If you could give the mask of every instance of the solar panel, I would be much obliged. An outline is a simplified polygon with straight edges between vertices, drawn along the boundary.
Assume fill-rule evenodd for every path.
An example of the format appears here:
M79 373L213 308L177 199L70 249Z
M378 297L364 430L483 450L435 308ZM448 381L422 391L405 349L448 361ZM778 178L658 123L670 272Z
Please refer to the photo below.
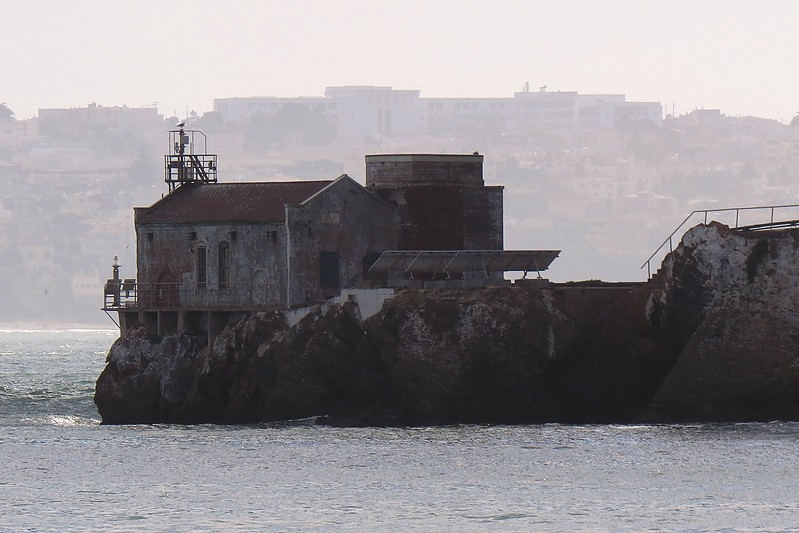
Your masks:
M435 273L444 272L476 272L539 271L546 270L559 255L560 250L461 250L441 251L419 250L393 250L383 252L369 270L376 273L401 272Z

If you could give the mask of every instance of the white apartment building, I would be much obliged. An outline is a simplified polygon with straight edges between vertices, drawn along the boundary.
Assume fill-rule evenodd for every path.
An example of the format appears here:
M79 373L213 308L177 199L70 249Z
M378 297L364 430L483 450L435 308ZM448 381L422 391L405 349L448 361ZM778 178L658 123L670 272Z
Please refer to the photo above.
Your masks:
M467 131L489 134L525 135L541 131L573 131L589 129L613 129L623 120L646 120L659 125L662 121L662 107L660 103L644 102L627 102L624 95L617 94L599 95L582 95L573 91L546 91L545 86L536 92L526 90L514 93L513 98L420 98L420 90L396 90L389 86L341 86L326 88L324 97L278 97L222 98L214 100L214 109L226 121L243 123L256 113L275 114L286 105L303 105L322 110L335 126L340 137L360 141L369 137L461 133Z
M324 95L328 101L335 103L338 111L339 136L357 139L364 136L381 135L379 136L410 135L422 133L420 90L396 90L390 87L353 86L327 87Z
M244 97L222 98L214 100L214 111L220 114L226 122L243 123L255 114L260 113L268 116L276 114L286 106L295 105L300 105L312 108L323 108L326 114L335 117L337 110L336 103L324 97L282 97L266 96L264 97Z

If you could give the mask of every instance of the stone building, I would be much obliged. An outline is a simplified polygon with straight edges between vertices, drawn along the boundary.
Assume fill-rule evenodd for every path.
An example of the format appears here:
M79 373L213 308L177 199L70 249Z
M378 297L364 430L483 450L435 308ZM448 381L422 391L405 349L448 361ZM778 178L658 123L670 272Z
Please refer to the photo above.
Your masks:
M485 186L482 155L398 154L366 156L366 187L345 175L330 181L216 183L216 155L191 152L196 143L187 129L173 132L174 153L165 157L166 179L171 192L150 207L135 208L137 279L120 279L118 264L105 288L105 311L118 310L122 330L135 321L155 324L158 331L193 329L209 332L209 339L230 320L256 310L305 308L341 295L342 290L401 287L452 286L456 281L473 286L502 283L504 270L544 270L558 252L503 251L502 186Z
M366 189L346 175L332 181L192 184L183 185L151 207L134 209L137 238L138 303L146 307L161 308L206 308L222 310L295 307L334 297L341 288L359 285L363 275L363 259L393 247L396 233L395 209L391 204Z

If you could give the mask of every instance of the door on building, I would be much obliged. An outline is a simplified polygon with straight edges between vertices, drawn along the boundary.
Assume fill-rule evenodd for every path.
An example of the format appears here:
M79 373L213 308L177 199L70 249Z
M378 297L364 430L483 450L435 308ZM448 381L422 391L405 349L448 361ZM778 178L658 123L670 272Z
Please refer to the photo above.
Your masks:
M153 296L156 307L176 307L180 305L179 290L179 284L177 276L169 271L163 271L160 275L156 284L154 293L150 297L151 301Z
M218 244L218 284L220 290L227 289L230 278L230 261L229 244L223 241Z
M199 243L195 249L195 264L196 288L202 290L206 288L207 276L207 256L205 244Z
M320 252L320 286L323 288L340 288L340 256L339 252Z

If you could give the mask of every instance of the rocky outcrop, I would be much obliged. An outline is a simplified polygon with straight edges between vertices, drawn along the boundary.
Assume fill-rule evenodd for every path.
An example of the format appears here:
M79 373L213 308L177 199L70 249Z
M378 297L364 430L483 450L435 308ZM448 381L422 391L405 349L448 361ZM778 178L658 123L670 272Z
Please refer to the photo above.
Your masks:
M104 423L141 423L164 422L189 423L245 423L302 418L326 412L336 391L330 386L338 381L337 376L346 365L363 334L356 317L357 310L352 303L330 309L323 317L319 314L307 317L300 327L289 328L285 317L279 312L254 314L225 329L212 346L202 345L205 338L186 335L170 335L160 338L143 327L133 328L112 346L106 367L97 382L95 401Z
M681 246L667 258L661 270L664 280L663 287L652 295L649 309L651 318L660 329L674 331L681 354L651 402L638 418L643 421L672 422L697 421L738 421L799 420L799 234L795 231L777 231L758 233L741 233L717 223L695 227L684 236Z
M598 422L799 419L799 266L796 260L798 237L792 232L745 234L711 222L688 231L679 247L666 259L656 282L630 289L599 283L574 284L543 289L512 287L471 290L409 290L398 293L378 314L364 321L353 301L312 313L291 328L281 312L254 314L225 329L211 347L185 333L158 338L145 328L133 328L110 349L107 366L98 381L95 399L104 423L165 422L247 423L313 417L335 425L414 425L470 423Z

